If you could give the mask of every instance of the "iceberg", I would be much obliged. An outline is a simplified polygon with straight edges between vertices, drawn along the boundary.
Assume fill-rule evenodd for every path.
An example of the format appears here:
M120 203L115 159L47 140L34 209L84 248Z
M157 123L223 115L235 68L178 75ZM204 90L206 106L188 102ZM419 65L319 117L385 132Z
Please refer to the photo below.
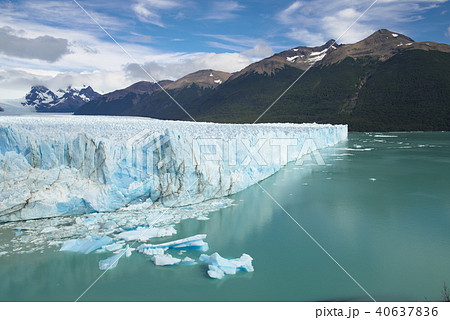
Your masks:
M181 259L175 258L173 257L169 254L157 254L159 255L154 255L152 258L153 263L157 266L162 266L173 265L177 264L181 262Z
M87 237L82 239L73 239L65 241L62 245L60 251L66 251L77 252L81 253L86 254L90 253L94 251L112 243L113 239L107 236L100 237L96 235L91 235Z
M254 270L252 263L253 258L249 255L244 253L240 258L232 259L226 259L222 257L216 252L211 255L202 254L199 258L201 262L207 263L209 270L207 271L208 275L212 278L220 279L226 275L231 275L236 274L236 270L243 270L247 272L253 272Z
M162 250L164 251L170 249L188 250L207 251L209 248L207 243L203 241L207 235L205 234L200 234L185 238L163 243L159 244L142 244L136 249L140 252L151 255L152 254L159 254L154 252L162 252L156 250Z
M347 138L347 125L297 124L223 124L168 121L140 118L106 117L62 115L58 116L5 116L0 118L0 222L16 221L61 216L113 212L124 208L140 210L161 207L181 207L234 194L274 174L288 162L297 160L300 155L308 154L333 145Z

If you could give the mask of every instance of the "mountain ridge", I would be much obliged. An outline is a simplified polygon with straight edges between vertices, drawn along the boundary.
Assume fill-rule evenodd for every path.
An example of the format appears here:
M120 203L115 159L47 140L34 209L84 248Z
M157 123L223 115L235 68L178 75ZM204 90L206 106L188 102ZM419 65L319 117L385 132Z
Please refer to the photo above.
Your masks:
M21 103L24 107L29 107L34 108L38 112L65 112L69 113L75 111L84 104L99 97L101 95L94 91L90 86L84 87L80 90L73 88L70 85L66 90L58 89L55 94L53 91L42 85L35 85L37 86L32 86L30 92L26 94L25 101Z
M365 39L353 44L336 44L333 39L318 47L295 47L254 63L233 74L216 86L202 86L200 80L184 83L178 79L179 88L172 83L165 88L197 121L252 123L308 68L308 72L261 118L260 122L290 122L349 123L351 130L450 130L450 119L443 121L436 119L434 126L432 117L427 115L450 113L450 78L450 45L431 42L417 42L406 36L382 28ZM138 103L131 106L123 103L118 115L132 115L177 120L192 120L165 93L157 90ZM194 73L181 78L196 78ZM371 100L379 101L379 105L374 105ZM377 118L386 120L382 124ZM407 95L415 96L414 100Z

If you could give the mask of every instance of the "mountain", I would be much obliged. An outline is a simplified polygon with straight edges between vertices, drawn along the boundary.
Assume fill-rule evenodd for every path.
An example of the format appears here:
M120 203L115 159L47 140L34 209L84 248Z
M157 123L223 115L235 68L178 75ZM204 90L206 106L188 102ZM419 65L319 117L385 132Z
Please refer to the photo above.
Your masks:
M319 47L297 47L284 51L252 64L238 72L221 79L221 84L204 86L209 71L189 75L167 86L167 91L195 120L206 121L240 123L267 122L288 122L347 123L352 131L442 130L450 130L450 45L431 42L417 42L404 35L383 29L356 43L339 45L332 40ZM179 120L192 120L187 114L161 90L157 90L129 109L125 105L120 114ZM212 78L220 73L214 70ZM274 101L278 101L269 109Z
M60 89L55 93L44 86L33 86L30 91L25 97L25 102L22 102L22 105L28 107L33 107L38 112L74 112L82 105L100 96L100 94L94 91L90 86L83 88L80 90L73 88L69 86L66 90Z
M202 70L189 74L174 82L166 86L165 89L170 90L177 89L181 89L189 87L194 84L203 89L214 88L218 87L219 85L228 80L232 74L225 72L208 69L209 70Z
M316 64L268 111L260 118L258 122L295 122L348 123L350 130L359 131L428 130L450 130L450 45L427 42L416 43L410 38L384 29L376 32L364 40L354 44L331 47L329 51L318 53L318 48L302 59L311 60L311 54L318 59ZM238 122L253 122L302 74L296 60L292 59L293 50L289 50L252 65L235 75L197 105L192 107L192 116L199 121ZM279 56L286 57L275 71L262 73L255 71L267 65L267 61L279 60Z
M207 93L212 91L219 86L229 78L232 74L228 73L209 69L207 70L202 70L189 74L174 82L166 80L158 82L159 84L147 82L140 95L129 89L136 85L104 95L86 104L75 113L77 114L118 115L125 115L146 116L164 119L174 119L182 117L186 115L182 110L167 94L168 92L172 98L187 105L194 105L198 99ZM114 99L109 96L115 94ZM165 91L161 90L161 85Z
M124 89L117 90L113 92L102 95L88 102L79 108L74 114L97 115L119 115L126 114L127 110L140 102L146 97L158 90L160 90L160 86L164 87L173 81L165 80L158 83L160 84L144 81L138 82Z
M243 75L252 73L272 75L276 73L287 65L297 68L301 70L305 70L313 64L323 59L328 51L332 51L337 49L339 45L335 43L335 40L330 40L322 46L314 47L305 47L301 46L278 53L270 57L254 63L233 75L230 79L231 80L238 78Z

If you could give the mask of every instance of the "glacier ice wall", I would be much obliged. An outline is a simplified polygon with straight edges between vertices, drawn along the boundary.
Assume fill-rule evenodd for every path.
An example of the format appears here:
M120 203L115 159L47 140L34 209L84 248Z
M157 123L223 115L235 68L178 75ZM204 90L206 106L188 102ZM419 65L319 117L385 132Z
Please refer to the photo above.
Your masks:
M285 164L315 150L331 146L347 138L347 125L289 124L267 124L245 125L183 122L135 118L68 116L55 116L46 117L30 116L22 117L6 116L0 118L0 222L99 212L109 212L125 207L143 209L158 206L182 206L233 194L273 174Z

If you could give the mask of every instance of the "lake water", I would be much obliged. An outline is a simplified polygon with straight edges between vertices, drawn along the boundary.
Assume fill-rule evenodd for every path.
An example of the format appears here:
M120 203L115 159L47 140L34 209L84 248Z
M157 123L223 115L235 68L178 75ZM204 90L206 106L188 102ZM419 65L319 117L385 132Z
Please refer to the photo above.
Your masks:
M301 166L290 164L278 173L260 183L377 301L410 301L439 300L444 281L450 283L450 133L393 133L389 134L350 134L348 141L320 153L327 165L323 166L310 161ZM253 258L254 273L239 272L219 280L207 278L207 265L156 267L146 255L137 254L121 259L117 267L109 271L82 297L82 301L370 301L369 297L265 194L259 186L255 185L233 196L234 205L209 214L209 220L187 219L176 226L178 238L206 232L210 249L208 253L218 252L225 257L232 258L248 252ZM98 269L98 261L112 255L103 253L85 255L58 251L54 246L39 252L18 254L10 253L0 256L0 301L74 301L103 272ZM6 243L15 237L13 224L0 228L0 243ZM190 257L198 259L199 252L187 252Z

